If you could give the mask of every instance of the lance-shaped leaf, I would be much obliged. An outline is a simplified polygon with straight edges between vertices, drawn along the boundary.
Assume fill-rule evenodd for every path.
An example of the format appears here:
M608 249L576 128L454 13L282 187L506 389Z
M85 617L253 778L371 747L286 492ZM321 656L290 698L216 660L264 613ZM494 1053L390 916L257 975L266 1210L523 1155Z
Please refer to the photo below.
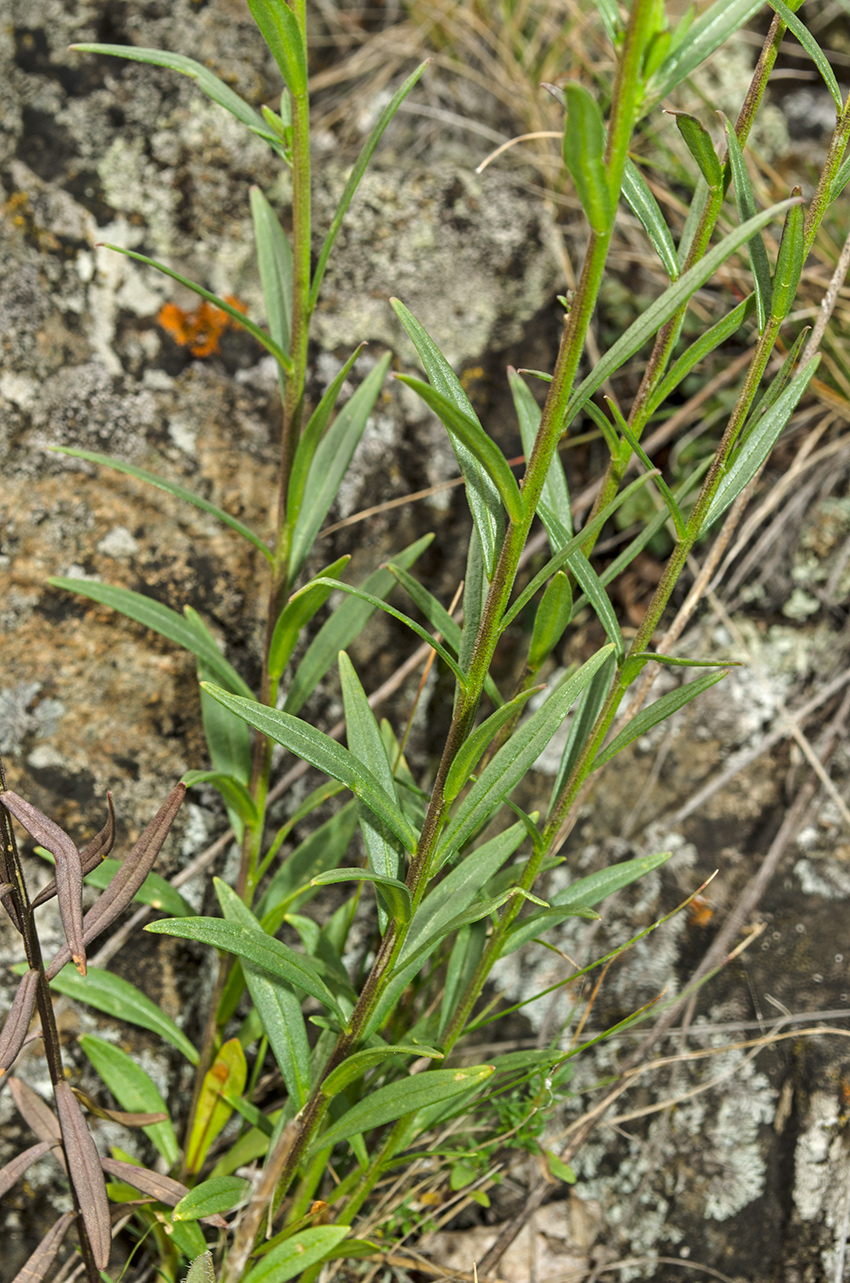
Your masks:
M318 583L311 581L288 601L277 620L269 649L268 670L271 679L279 679L282 675L298 641L301 631L327 600L334 588L326 582ZM346 554L322 570L316 578L324 581L338 580L350 560L350 554Z
M86 915L82 923L83 941L88 944L117 919L132 901L145 880L162 846L185 795L186 787L183 783L177 785L145 830L104 891ZM67 945L62 947L52 961L47 971L48 980L52 980L66 964L70 956Z
M719 191L723 185L724 179L723 167L720 163L709 132L697 118L685 112L668 111L675 119L677 127L711 192Z
M397 375L398 379L415 391L440 419L450 436L459 440L481 465L498 492L507 513L513 523L519 523L523 517L523 506L518 484L501 450L487 434L476 418L471 417L435 388L421 380L405 375Z
M304 1276L306 1270L326 1258L351 1232L348 1226L327 1225L311 1227L297 1232L272 1248L244 1277L243 1283L284 1283L288 1280Z
M100 1158L78 1102L67 1082L61 1081L54 1084L54 1095L70 1177L79 1201L82 1217L97 1267L102 1270L108 1266L111 1250L111 1225L108 1201Z
M509 928L499 953L500 957L508 956L529 941L571 917L581 917L587 919L599 919L600 915L591 908L581 905L577 905L563 908L551 906L537 911L525 918L520 919Z
M32 1164L42 1158L59 1144L58 1138L54 1140L44 1140L33 1146L29 1147L0 1169L0 1198L4 1198L8 1192Z
M421 77L430 60L425 60L409 75L383 109L361 150L349 176L336 208L323 244L314 273L310 293L310 310L316 306L329 257L347 211L374 152L388 125L406 97Z
M486 818L509 794L542 752L585 686L613 651L612 646L602 648L573 675L561 682L545 702L494 756L464 799L442 835L433 859L433 871L439 869L446 860L467 841Z
M115 1018L154 1032L175 1047L193 1064L198 1064L198 1051L171 1018L135 986L121 977L92 966L84 979L67 968L51 979L51 988L77 1001L85 1003Z
M629 744L669 717L703 692L721 680L727 675L725 671L720 673L710 673L663 696L635 716L613 740L594 758L593 769L598 769Z
M205 689L226 707L237 713L263 734L282 745L326 774L342 782L384 822L411 853L416 849L417 835L395 801L386 791L372 772L348 751L304 721L285 713L259 705L256 701L243 699L206 684Z
M72 50L76 51L117 57L174 70L194 80L200 89L219 105L223 107L250 129L269 142L279 155L283 153L277 135L263 125L263 121L247 103L203 64L187 56L166 51L123 45L82 43L71 46Z
M542 687L536 687L522 692L513 699L499 708L469 735L458 751L447 774L443 792L445 801L450 803L458 796L487 747L505 724L517 715L523 706L532 695L539 693Z
M311 464L316 450L335 407L346 378L366 343L359 345L340 368L327 388L304 428L299 439L292 465L287 502L287 517L291 523L295 522L299 515Z
M606 868L582 878L576 879L565 888L555 893L551 898L552 906L573 906L577 905L592 906L667 862L671 857L671 852L662 852L647 856L634 858Z
M478 1065L463 1069L434 1070L396 1081L370 1094L347 1110L341 1119L315 1140L308 1153L314 1154L356 1135L394 1121L404 1115L449 1099L481 1084L494 1073L492 1065Z
M114 844L115 830L115 816L111 792L107 792L107 804L108 812L106 824L93 840L83 848L80 854L83 876L89 875L110 853ZM56 893L56 880L52 879L31 902L34 909L51 899Z
M349 882L368 882L373 884L385 910L396 923L405 923L411 919L411 896L406 884L399 879L380 875L368 870L356 868L347 868L327 871L318 875L311 880L311 884L316 886Z
M122 1181L159 1202L174 1207L190 1192L185 1185L171 1178L129 1162L108 1158L101 1158L100 1163L103 1170L118 1180ZM226 1223L221 1216L212 1215L203 1219L219 1228L226 1228Z
M362 436L389 367L391 356L388 352L379 361L339 412L335 420L317 446L309 466L302 500L293 531L290 555L290 577L298 573L338 492L340 482L349 465Z
M762 6L761 0L717 0L688 27L685 37L671 44L671 51L664 60L642 105L642 112L647 112L656 103L667 96L733 34L753 17Z
M173 1221L190 1221L199 1220L228 1211L240 1205L250 1191L250 1182L243 1178L231 1176L220 1176L205 1181L196 1186L174 1206Z
M322 979L319 965L313 958L298 953L261 930L214 918L199 917L191 919L167 919L148 924L145 930L157 934L167 934L206 943L254 963L266 971L314 997L342 1019L342 1015L336 999Z
M83 926L82 898L83 874L80 854L71 838L56 824L15 792L7 790L0 794L0 801L33 837L53 855L56 862L56 880L61 920L66 940L67 960L71 958L81 975L86 974L86 959Z
M755 309L755 296L751 294L740 304L691 344L673 364L664 379L650 399L647 406L647 414L652 415L668 398L695 366L706 356L735 333Z
M87 1034L79 1038L80 1046L96 1071L122 1107L126 1110L164 1115L162 1121L155 1121L144 1126L145 1132L169 1165L173 1165L179 1160L179 1148L173 1127L169 1119L166 1103L155 1084L146 1072L132 1057L115 1045L93 1035Z
M535 616L532 638L528 655L528 665L530 670L535 672L541 667L561 638L570 620L572 611L572 594L568 576L560 570L554 576L545 590Z
M295 15L283 0L248 0L250 10L259 29L283 76L287 88L293 96L305 95L307 88L307 62L303 39Z
M809 30L797 15L781 0L769 0L770 5L813 59L835 104L836 110L839 117L843 109L842 94L834 73L826 56ZM799 7L799 1L794 7Z
M716 492L702 526L703 532L729 507L762 466L806 389L820 362L820 356L811 359L776 401L755 423L735 455Z
M788 210L778 253L773 283L771 316L774 321L782 321L793 306L806 254L805 247L805 214L801 203ZM792 195L801 196L801 187L794 187Z
M601 112L596 101L586 88L574 80L563 86L568 112L563 135L563 157L590 226L596 234L605 235L613 224L615 208L605 161L606 131Z
M67 1170L64 1155L61 1146L61 1131L57 1117L46 1103L36 1092L20 1079L13 1076L8 1079L9 1089L18 1111L38 1138L52 1149L54 1156L63 1168Z
M735 129L723 114L719 113L723 120L727 138L729 159L733 180L737 206L742 223L754 216L756 212L755 200L743 152ZM763 331L771 311L772 287L768 257L762 233L758 231L748 240L747 247L752 267L759 322L759 333Z
M272 979L267 972L243 957L242 962L246 983L284 1080L289 1095L297 1110L304 1105L309 1095L311 1075L310 1050L301 1004L290 985L278 978ZM227 919L254 930L260 930L260 924L235 892L219 879L215 879L214 885L223 913Z
M22 977L8 1015L0 1031L0 1078L11 1067L26 1039L35 1004L40 973L35 969L29 969Z
M38 1246L12 1281L12 1283L41 1283L52 1265L68 1230L75 1220L75 1212L66 1212L56 1222L47 1233Z
M247 1065L243 1049L238 1039L234 1038L224 1043L204 1078L186 1150L186 1169L193 1175L200 1170L209 1147L231 1116L233 1109L224 1097L242 1095L247 1077Z
M503 533L503 514L498 491L488 472L459 437L450 435L451 444L464 477L467 500L480 543L480 549L488 579L492 578ZM483 435L484 431L460 381L430 335L403 304L393 297L390 302L415 347L432 387L452 403L461 414L475 423Z
M250 201L259 269L268 326L272 337L284 352L289 353L292 305L293 267L291 248L274 210L260 189L254 185L250 190Z
M444 1059L443 1053L435 1048L418 1044L406 1044L392 1045L383 1045L364 1049L351 1055L325 1078L321 1085L322 1094L329 1098L334 1096L361 1077L370 1069L396 1056L411 1056Z
M680 271L672 235L659 206L643 174L631 160L627 159L622 182L622 193L631 208L642 224L665 269L672 280L677 279Z

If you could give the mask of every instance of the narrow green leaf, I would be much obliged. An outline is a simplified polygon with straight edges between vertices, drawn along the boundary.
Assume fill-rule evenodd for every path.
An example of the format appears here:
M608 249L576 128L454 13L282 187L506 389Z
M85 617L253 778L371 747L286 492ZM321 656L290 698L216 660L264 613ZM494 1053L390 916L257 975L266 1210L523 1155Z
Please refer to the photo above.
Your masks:
M560 640L570 621L572 610L572 593L568 576L559 570L552 579L545 590L535 616L533 632L528 655L528 665L531 671L537 672Z
M642 173L632 161L627 158L622 181L622 193L635 215L639 219L671 280L675 281L680 273L678 260L672 235L656 199Z
M562 1181L569 1185L574 1185L577 1180L577 1175L574 1169L569 1165L563 1162L560 1157L551 1151L546 1150L545 1154L551 1175L558 1180Z
M201 783L209 783L215 786L247 825L257 824L258 815L256 805L244 784L233 776L214 771L189 771L184 774L183 781L189 788Z
M426 588L395 561L390 561L385 566L402 586L428 621L433 629L440 632L456 654L459 653L461 642L461 628L443 606Z
M286 713L297 714L318 683L332 665L337 663L339 651L346 648L359 634L376 608L358 599L348 597L333 613L313 640L295 672L284 707ZM384 599L396 584L393 575L386 570L378 570L368 577L361 586L365 592ZM407 569L413 564L434 539L432 533L416 541L394 557L393 561Z
M571 917L581 917L587 919L597 919L601 916L588 906L577 905L566 908L550 907L538 911L512 924L505 936L504 943L499 953L500 958L510 955L529 941L539 936L546 931Z
M208 513L244 537L262 552L268 561L272 561L272 554L260 537L242 523L220 508L174 482L119 459L94 452L50 444L48 449L55 453L85 460L131 476L177 497Z
M315 876L311 881L314 886L351 882L369 882L375 885L378 894L390 916L398 923L407 923L411 915L411 900L410 893L405 883L396 878L384 876L365 869L355 868L346 868L326 871Z
M635 858L610 866L590 875L575 880L551 897L552 907L581 905L591 907L665 863L671 858L671 852L662 852L653 855Z
M663 696L648 707L639 712L609 744L601 750L594 760L593 769L597 769L606 763L630 743L648 733L653 727L666 720L685 705L726 676L726 671L719 673L710 673Z
M568 406L565 424L569 424L588 402L591 396L671 318L736 250L740 248L758 231L779 214L784 213L791 205L791 201L783 201L761 212L725 237L673 283L641 315L609 349L575 391Z
M450 441L465 480L466 495L480 543L480 547L487 578L492 579L503 534L504 521L499 493L487 470L459 437L450 435ZM427 331L398 299L392 298L390 302L415 347L432 387L453 404L460 413L473 421L482 434L486 435L460 381Z
M799 204L788 211L779 248L773 284L771 315L773 320L782 321L793 306L806 254L805 243L805 218L803 206ZM796 187L793 194L800 195L800 188Z
M350 561L350 554L346 554L322 570L317 578L326 582L319 584L313 580L291 598L278 617L269 648L268 669L269 676L274 680L281 677L300 637L301 631L327 600L333 590L327 581L338 579Z
M395 833L409 852L415 851L417 835L401 812L394 798L390 797L372 773L347 750L305 722L288 714L233 695L216 687L205 686L209 693L226 707L242 716L255 728L326 774L341 781L377 815Z
M838 117L842 114L843 106L842 94L834 73L826 56L809 30L796 14L781 0L768 0L768 2L814 61L835 104Z
M325 1078L321 1085L321 1092L328 1098L332 1097L360 1078L370 1069L396 1056L405 1056L428 1057L434 1059L443 1059L443 1053L437 1049L423 1044L404 1044L392 1045L384 1044L380 1046L364 1049L351 1055Z
M749 21L762 7L762 0L717 0L690 26L685 37L677 43L656 73L651 89L644 99L642 110L645 114L704 62L732 35Z
M571 507L566 478L560 456L556 451L550 464L538 507L538 513L547 532L553 552L572 536L573 530ZM515 370L509 368L509 382L518 420L524 452L527 460L531 455L540 425L542 411L525 382Z
M817 356L810 360L777 400L761 417L753 427L734 456L714 496L702 527L703 532L729 507L762 466L805 391L819 364L821 358Z
M509 900L519 897L548 909L549 904L515 884L495 894L478 899L461 912L455 913L445 925L444 935L449 935L467 926L491 917ZM432 943L430 938L414 949L405 967L411 968L415 965L419 965L432 950ZM594 916L588 910L588 916Z
M330 1010L341 1016L336 1000L322 979L316 962L308 956L299 954L263 931L215 918L197 917L190 919L165 919L146 925L145 930L155 934L165 934L198 941L245 959L285 982L311 995Z
M366 343L361 343L343 364L328 386L300 435L292 465L287 502L287 516L291 523L297 520L301 507L313 457L334 409L346 379Z
M667 399L697 364L722 343L732 336L755 310L755 296L752 294L703 334L680 355L670 368L667 374L650 399L647 409L648 415L652 415Z
M446 970L445 990L441 1010L438 1037L444 1037L454 1018L461 995L465 993L475 974L485 947L489 924L484 921L462 928L458 933L450 955Z
M73 999L87 1004L115 1018L154 1032L181 1052L191 1064L197 1065L199 1059L197 1051L171 1018L167 1015L131 983L107 971L89 966L85 979L79 976L72 966L67 966L50 981L51 989ZM155 928L161 924L150 924Z
M340 481L348 468L355 450L361 438L390 364L390 353L383 356L341 410L316 449L309 467L301 506L292 536L290 556L290 577L295 578L311 548L329 509L338 492Z
M474 456L484 469L498 492L509 518L516 524L523 519L523 507L519 487L505 458L498 446L486 433L476 418L472 418L459 409L450 399L423 381L407 375L397 375L398 379L415 391L440 419L451 437L457 438Z
M382 111L360 152L340 198L320 252L310 291L310 310L316 307L328 260L348 209L371 159L387 127L402 103L421 77L429 63L429 58L417 67L402 84Z
M208 642L196 628L174 610L149 597L127 589L84 579L52 577L47 582L52 586L73 592L107 606L160 634L195 655L227 689L253 699L251 690L213 643Z
M461 686L465 688L465 676L462 670L442 644L435 639L429 632L402 612L391 606L381 598L341 581L330 584L320 577L312 582L318 586L324 584L329 587L329 591L335 589L360 599L374 608L379 609L397 619L433 648L454 674ZM292 599L297 600L298 594Z
M341 651L338 659L345 716L348 748L360 762L368 762L375 777L388 796L395 797L395 785L379 727L358 677L346 653ZM362 802L358 802L360 825L370 865L377 878L390 880L385 888L376 887L379 895L379 925L382 933L386 930L388 912L396 920L405 922L410 918L411 907L409 891L398 879L404 868L404 851L394 834ZM327 878L334 874L326 873L319 876ZM347 870L346 875L355 871Z
M247 986L281 1073L289 1097L297 1110L304 1106L309 1096L310 1086L310 1048L300 1000L288 984L277 978L271 978L267 972L243 959L242 964Z
M243 1283L283 1283L303 1274L310 1267L325 1259L328 1254L335 1249L350 1232L350 1227L330 1225L314 1227L299 1231L272 1248L244 1277Z
M456 850L460 849L485 819L508 795L542 752L586 684L611 653L613 648L606 645L573 675L560 683L545 702L494 756L472 787L443 833L433 858L432 872L436 872Z
M555 554L533 578L505 614L499 628L503 632L529 603L537 592L551 577L565 566L571 564L571 560L584 544L598 533L618 508L653 476L654 472L640 477L626 487L594 518L579 532L557 550Z
M686 524L682 513L672 491L663 477L654 466L635 435L631 431L627 422L618 407L611 399L606 397L612 416L619 430L633 451L647 471L656 471L655 482L673 521L678 539L684 538Z
M238 95L204 65L189 57L171 52L132 46L90 43L82 43L69 46L73 51L117 57L174 70L196 81L199 88L217 104L223 107L250 129L266 140L278 154L282 154L280 142L273 132L264 127L261 117Z
M114 1044L91 1034L79 1036L79 1044L96 1071L123 1110L133 1113L170 1113L162 1096L147 1073L126 1053ZM177 1163L180 1153L177 1138L170 1120L146 1126L142 1129L170 1167Z
M724 173L709 132L696 117L686 112L668 111L675 119L676 125L683 139L698 167L710 191L717 192L724 186Z
M175 1205L171 1218L175 1221L194 1221L228 1211L242 1204L248 1196L251 1186L248 1180L233 1176L219 1176L205 1181L196 1186Z
M610 640L614 644L618 661L622 659L625 651L623 639L614 609L598 576L583 552L579 549L568 560L569 566L605 630Z
M830 197L831 202L835 201L850 181L850 156L848 156L841 165L836 173L831 186Z
M273 925L270 916L296 909L314 895L308 886L315 873L329 867L337 867L344 861L356 824L356 802L349 802L304 840L296 848L279 866L260 901L257 912L265 930L275 932L284 918L279 916ZM332 780L337 790L341 790L343 786Z
M294 97L307 95L307 61L304 43L295 15L284 0L247 0L254 19L283 76L287 88Z
M103 247L150 266L179 283L224 312L237 324L245 330L273 355L287 375L292 374L292 363L286 352L260 327L253 322L243 313L220 297L157 261L126 248L101 241Z
M742 223L756 215L756 206L748 171L736 132L727 119L720 113L726 132L729 158L733 179L737 205ZM763 332L771 311L772 288L769 263L762 233L758 231L749 240L747 246L752 267L759 323L759 333Z
M152 872L148 874L141 886L133 898L135 902L145 904L174 916L192 916L194 912L176 889L160 875ZM107 857L84 878L87 884L102 890L106 888L120 869L122 862Z
M485 750L500 730L523 706L532 695L539 693L540 688L532 688L522 692L509 702L502 705L471 733L458 751L448 773L444 787L444 800L450 804L459 795Z
M293 264L291 247L274 210L259 187L252 186L250 190L250 202L259 271L269 331L274 342L289 356L290 349L293 279ZM279 366L282 393L286 391L283 367Z
M590 226L596 234L604 235L611 229L615 211L605 159L606 131L599 106L587 89L576 81L569 81L563 86L568 112L563 135L563 157Z
M799 357L800 352L808 336L809 328L805 327L800 332L787 352L779 370L769 383L765 390L752 407L739 437L739 446L746 440L755 424L774 403L789 384Z
M446 1101L483 1083L493 1072L491 1065L479 1065L461 1069L433 1070L397 1081L379 1089L348 1109L342 1119L317 1138L308 1152L309 1157L357 1134L372 1130L422 1108Z

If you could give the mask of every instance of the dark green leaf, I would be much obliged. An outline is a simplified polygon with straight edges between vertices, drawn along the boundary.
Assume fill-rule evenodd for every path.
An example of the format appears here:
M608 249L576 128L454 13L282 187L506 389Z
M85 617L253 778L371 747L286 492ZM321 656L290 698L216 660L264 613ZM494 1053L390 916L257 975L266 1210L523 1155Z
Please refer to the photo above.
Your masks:
M243 1283L283 1283L298 1276L302 1276L309 1267L325 1259L328 1254L335 1249L350 1232L349 1226L328 1225L309 1228L295 1233L273 1248L244 1276Z
M735 333L755 309L755 297L752 293L740 304L692 343L673 364L664 379L650 398L647 408L647 414L652 415L668 398L695 366L706 356Z
M341 390L350 371L366 343L361 343L343 364L328 386L302 432L297 445L290 478L287 505L287 517L290 522L296 521L300 512L311 464L316 450L335 407Z
M293 278L293 265L291 248L274 210L260 189L254 185L250 190L250 201L258 263L269 331L274 342L288 355L290 348ZM284 368L279 367L283 389Z
M435 1048L418 1044L404 1044L394 1045L382 1044L381 1046L366 1048L350 1056L326 1077L321 1086L321 1092L327 1097L332 1097L360 1078L370 1069L396 1056L405 1056L428 1057L434 1059L443 1059L443 1053Z
M774 320L784 320L793 305L806 255L805 242L805 216L803 208L801 203L788 211L779 248L773 284L771 315ZM795 187L794 194L799 195L800 189Z
M762 6L761 0L717 0L690 26L684 39L678 41L662 64L655 76L651 94L647 94L642 109L645 114L655 103L666 97L732 35L749 21Z
M609 744L599 752L593 763L594 771L602 766L630 743L644 735L655 726L667 719L697 696L727 676L725 671L720 673L710 673L663 696L648 707L639 712Z
M659 867L672 857L670 851L622 861L583 878L576 879L565 888L551 896L552 907L583 906L593 906L634 881Z
M749 176L741 147L735 130L721 113L726 131L729 158L733 179L737 205L742 223L754 216L756 212L755 201ZM772 290L769 263L762 233L758 231L749 240L747 246L753 273L760 333L764 330L771 308Z
M473 731L457 752L447 775L443 793L446 802L451 803L458 796L485 750L505 724L516 715L531 696L539 692L539 688L532 688L519 694L511 701L502 705Z
M307 95L307 62L304 42L295 15L284 0L248 0L248 4L255 21L284 78L287 89L295 97Z
M231 1210L246 1200L251 1188L249 1180L232 1176L219 1176L205 1181L196 1186L177 1203L171 1216L174 1221L194 1221Z
M183 781L189 788L201 783L209 783L215 786L229 803L240 815L243 821L249 825L257 824L257 809L251 796L244 784L234 777L215 771L189 771L183 776Z
M90 966L85 978L78 975L72 967L67 966L51 980L51 989L100 1010L111 1016L154 1032L175 1047L194 1065L198 1064L198 1052L172 1019L131 983L116 975ZM150 924L154 930L163 924Z
M283 609L276 623L269 650L268 667L269 676L274 680L281 677L298 641L301 631L327 600L333 589L327 582L319 584L312 581L291 598ZM338 579L350 560L350 553L341 557L322 570L317 578L325 581Z
M826 56L809 30L795 13L781 0L767 0L771 6L805 49L815 63L836 106L837 116L841 115L843 108L842 94L833 71Z
M87 461L133 477L173 495L208 513L244 537L262 552L266 559L271 561L272 554L260 537L242 523L220 508L174 482L119 459L94 452L67 447L51 445L47 448L56 453Z
M598 919L600 915L587 906L577 905L568 908L554 907L547 907L515 922L509 929L505 937L503 946L500 950L499 957L505 957L516 951L530 940L539 936L552 927L556 926L570 917L580 917L588 919Z
M312 885L317 886L349 882L368 882L374 884L379 897L390 916L398 923L406 923L411 917L411 902L410 893L405 883L398 879L377 874L369 870L354 868L348 868L327 871L318 875L312 879Z
M79 1037L79 1044L94 1068L124 1110L142 1113L169 1113L165 1101L151 1078L132 1057L115 1045L91 1034L86 1034ZM170 1167L178 1162L180 1153L174 1129L169 1120L144 1127L144 1131Z
M639 219L671 280L675 281L680 273L677 255L671 232L652 192L641 172L633 162L627 159L622 182L622 193L634 213Z
M563 157L573 179L576 191L593 232L603 235L610 231L615 211L605 159L606 131L599 106L587 89L576 81L568 81L563 87L568 111L563 137Z
M570 556L568 563L570 568L615 648L618 661L622 659L624 652L624 644L617 617L609 598L598 576L584 553L579 549Z
M218 688L207 686L207 690L226 707L239 714L258 730L328 775L341 781L377 815L395 833L411 853L416 849L417 835L401 812L395 800L388 795L370 770L361 763L347 750L306 722L287 713L265 707L252 700L242 699Z
M560 455L556 452L553 456L542 491L537 511L547 532L553 552L563 545L573 534L572 515L568 488ZM509 381L520 430L524 453L527 460L531 455L541 421L542 412L525 382L516 371L511 369L509 373Z
M671 111L667 113L674 116L677 127L711 192L720 191L724 183L723 167L719 160L709 133L697 118L685 112Z

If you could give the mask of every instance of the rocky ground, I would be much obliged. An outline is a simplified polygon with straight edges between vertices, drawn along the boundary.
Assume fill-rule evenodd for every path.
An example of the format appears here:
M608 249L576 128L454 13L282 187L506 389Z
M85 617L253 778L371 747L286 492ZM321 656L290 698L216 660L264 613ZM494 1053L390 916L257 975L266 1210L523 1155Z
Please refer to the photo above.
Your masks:
M181 51L206 62L255 105L274 96L277 75L240 0L14 0L0 32L0 392L3 674L0 737L12 784L83 841L100 825L107 787L115 796L124 850L183 771L206 765L192 662L168 643L106 610L48 586L48 575L103 579L203 613L249 682L258 676L261 607L254 556L206 516L138 483L47 452L52 444L104 451L180 480L258 529L268 528L279 419L275 371L247 336L229 328L209 355L158 320L166 303L190 312L197 300L165 278L98 245L102 240L154 256L263 315L247 206L250 182L285 204L286 183L261 140L253 141L182 76L67 50L74 41L126 42ZM752 943L701 991L695 1010L652 1053L669 1059L643 1073L572 1159L579 1183L538 1210L490 1277L509 1280L676 1279L695 1272L740 1283L830 1283L839 1279L850 1217L848 994L850 855L846 793L850 761L841 720L826 783L799 803L812 775L805 755L839 710L849 652L850 447L840 443L841 411L796 487L760 522L684 641L686 652L745 661L668 729L638 741L588 798L567 852L568 877L638 853L672 849L671 862L608 905L601 924L572 923L552 939L569 958L596 956L656 921L718 869L701 910L677 916L634 948L607 976L588 1027L598 1029L659 995L679 993L768 856L777 870L741 927ZM473 171L490 144L453 124L400 116L359 195L317 318L311 392L320 391L358 340L369 339L362 372L389 346L399 369L416 367L386 298L398 293L444 347L509 456L519 452L504 386L504 365L551 366L558 329L559 271L555 222L530 169ZM455 462L441 429L398 384L382 394L332 519L451 480ZM462 573L468 520L458 491L446 489L329 535L320 560L350 552L363 574L429 529L438 535L422 564L434 590L448 601ZM204 999L199 956L176 941L136 937L111 962L194 1030ZM483 1212L479 1208L419 1246L428 1261L467 1273L541 1179L536 1162L520 1158ZM61 1201L47 1166L7 1200L2 1240L12 1276ZM819 145L819 96L805 79L771 113L763 145L779 168ZM579 1060L568 1098L551 1113L549 1145L556 1146L639 1042L633 1031ZM190 862L224 827L213 793L192 794L160 865L168 877ZM521 1001L564 978L569 964L545 951L512 955L495 979L510 1000ZM386 618L374 620L352 654L374 688L409 652ZM352 157L329 129L317 146L318 222L327 221ZM505 1037L544 1041L568 1021L575 994L560 990L530 1006ZM412 742L423 761L435 748L446 716L431 685ZM83 1074L73 1035L83 1029L129 1036L82 1007L62 1015L70 1063ZM781 469L836 402L835 395L807 410L777 458ZM638 612L658 566L647 556L622 591L624 613ZM161 1083L176 1072L155 1041L134 1033L134 1049ZM7 1092L0 1093L3 1144L12 1154L25 1137ZM490 132L510 130L483 91L454 104L458 113L491 112ZM350 133L366 132L381 104L364 87ZM18 942L7 925L0 929L5 993ZM323 726L340 715L334 690L308 708ZM37 1089L47 1081L43 1062L31 1054L20 1071ZM743 41L726 62L727 81L752 52ZM210 899L202 879L185 887L197 905ZM538 763L540 790L557 767L548 757ZM580 488L594 459L573 465ZM742 1043L783 1034L760 1050ZM636 284L624 267L619 292Z

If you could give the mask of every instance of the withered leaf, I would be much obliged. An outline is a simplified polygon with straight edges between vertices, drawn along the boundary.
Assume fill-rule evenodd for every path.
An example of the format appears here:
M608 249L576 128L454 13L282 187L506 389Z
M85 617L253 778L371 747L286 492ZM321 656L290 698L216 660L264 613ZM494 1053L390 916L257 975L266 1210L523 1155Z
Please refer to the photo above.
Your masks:
M83 875L80 853L71 838L53 821L12 790L6 790L0 796L0 800L30 834L55 857L56 865L56 886L63 929L72 959L80 974L86 975L85 945L83 939L83 911L82 907Z
M13 1076L8 1079L9 1088L18 1111L39 1139L54 1145L62 1139L58 1120L53 1112L41 1097L20 1079ZM53 1154L62 1167L67 1171L64 1154L60 1146L54 1149Z
M101 1165L107 1173L165 1204L173 1207L189 1193L189 1188L179 1182L145 1168L119 1160L102 1158ZM202 1218L203 1222L222 1228L227 1228L227 1223L222 1216L216 1215L210 1217Z
M10 815L0 806L0 885L0 900L18 932L22 934L22 923L17 902L13 893L15 888L15 873L13 865L14 854L13 837ZM2 761L0 761L0 779L5 790L5 776L2 770Z
M26 1038L34 1008L39 980L39 971L30 968L21 978L12 1006L0 1032L0 1078L10 1068L18 1054Z
M149 824L106 888L85 916L83 924L83 941L87 945L116 920L133 899L150 871L183 800L186 790L185 785L179 783ZM58 952L47 969L47 980L53 979L72 957L66 944Z
M74 1212L66 1212L50 1229L34 1252L28 1259L14 1278L13 1283L41 1283L53 1262L66 1233L75 1218Z
M68 1083L63 1081L54 1085L54 1093L71 1180L75 1190L96 1265L101 1271L108 1266L111 1250L111 1221L104 1177L98 1153L79 1104Z
M102 860L108 857L113 847L115 835L115 816L111 793L107 792L108 815L106 823L101 831L79 852L84 877L100 864ZM32 901L32 907L36 908L50 900L57 893L56 878L50 880Z
M59 1141L43 1140L23 1151L15 1158L0 1169L0 1198L4 1197L31 1164L37 1161L52 1149Z
M97 1105L87 1094L80 1090L72 1087L72 1092L89 1113L105 1120L115 1122L129 1128L144 1127L168 1120L168 1114L163 1112L127 1112L105 1108Z

